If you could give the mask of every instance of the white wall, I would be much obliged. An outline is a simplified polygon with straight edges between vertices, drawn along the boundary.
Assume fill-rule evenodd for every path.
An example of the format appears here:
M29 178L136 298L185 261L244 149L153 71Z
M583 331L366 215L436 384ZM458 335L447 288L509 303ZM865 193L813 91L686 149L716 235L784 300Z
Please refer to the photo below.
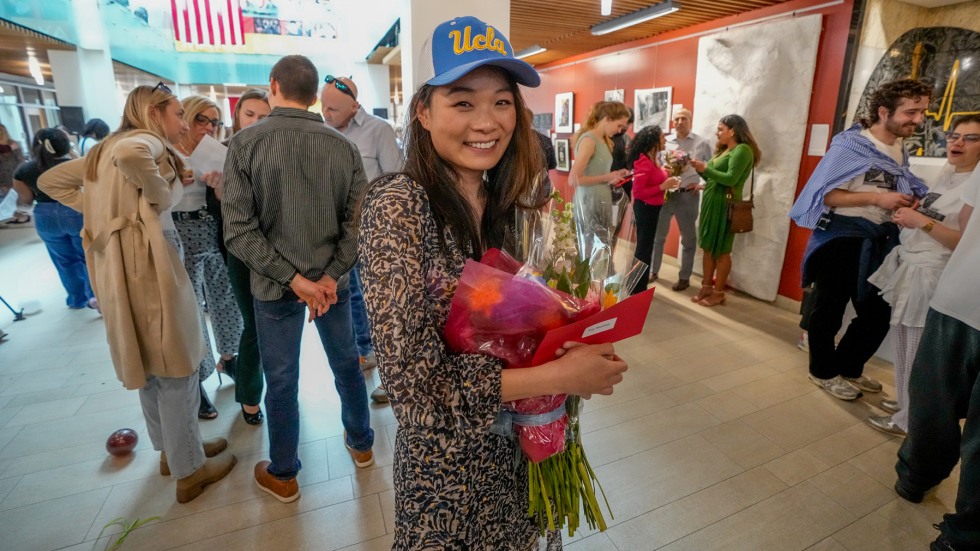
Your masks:
M821 14L776 20L707 36L700 39L694 107L694 131L704 136L713 136L718 119L735 112L745 118L762 152L762 161L755 172L754 232L736 236L733 254L733 267L730 283L735 287L762 300L773 301L777 295L789 230L788 212L794 200L807 124L822 18ZM746 181L746 199L750 184Z

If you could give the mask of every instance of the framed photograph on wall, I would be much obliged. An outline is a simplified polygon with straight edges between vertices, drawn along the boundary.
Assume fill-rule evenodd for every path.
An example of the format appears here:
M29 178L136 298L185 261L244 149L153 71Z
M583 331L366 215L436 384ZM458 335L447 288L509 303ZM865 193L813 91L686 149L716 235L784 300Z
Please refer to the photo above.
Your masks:
M546 135L550 135L553 122L553 113L536 113L532 115L533 126L536 131Z
M556 170L567 172L570 170L569 139L555 139L554 142L555 153L557 162Z
M569 133L573 132L573 122L574 92L556 94L555 99L555 131L558 133Z
M634 131L638 132L648 126L659 126L667 134L670 128L670 117L672 93L672 87L662 87L664 88L640 89L635 90L635 100L634 104L635 116Z
M625 93L624 89L616 89L614 90L606 90L604 93L604 100L607 101L625 102Z

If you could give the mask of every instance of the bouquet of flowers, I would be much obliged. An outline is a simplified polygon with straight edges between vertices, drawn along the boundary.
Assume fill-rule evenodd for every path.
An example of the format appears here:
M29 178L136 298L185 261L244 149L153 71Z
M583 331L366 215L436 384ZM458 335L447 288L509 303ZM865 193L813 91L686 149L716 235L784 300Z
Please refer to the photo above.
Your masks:
M680 177L683 172L690 162L690 158L689 154L679 149L667 150L664 153L664 162L669 171L671 177ZM665 201L669 201L673 195L678 191L669 189L665 195Z
M674 150L667 150L665 153L665 163L669 169L671 177L679 177L690 162L690 155L682 150L676 149Z
M594 247L590 258L579 258L572 204L565 203L555 191L550 212L545 218L534 212L518 212L518 253L523 252L526 261L522 264L502 251L489 250L479 262L468 261L461 276L450 310L444 334L449 349L457 353L482 353L501 359L505 368L531 368L534 354L547 332L585 318L625 298L646 266L634 260L629 245L616 252L610 244ZM578 417L581 399L576 396L557 395L533 397L508 403L494 426L494 433L515 438L528 462L529 478L529 514L535 518L542 532L568 526L570 535L578 528L581 503L590 527L604 530L606 525L596 499L595 476L582 449Z

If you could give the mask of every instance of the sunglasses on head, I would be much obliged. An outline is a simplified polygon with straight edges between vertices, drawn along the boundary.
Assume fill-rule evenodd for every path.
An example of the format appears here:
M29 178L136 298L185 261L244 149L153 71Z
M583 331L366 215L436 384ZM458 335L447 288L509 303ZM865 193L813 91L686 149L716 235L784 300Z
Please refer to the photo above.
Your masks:
M356 97L352 89L346 84L339 80L335 77L331 75L326 75L324 82L327 84L333 84L334 87L339 90L343 93L349 96L356 101Z
M965 143L975 143L980 142L980 134L973 133L969 134L962 134L953 132L949 132L944 135L948 143L956 143L961 137Z
M154 90L160 90L169 94L173 94L172 90L161 81L154 87Z
M212 127L217 128L223 126L223 122L219 119L210 119L202 114L198 114L193 118L197 124L203 125L210 124Z

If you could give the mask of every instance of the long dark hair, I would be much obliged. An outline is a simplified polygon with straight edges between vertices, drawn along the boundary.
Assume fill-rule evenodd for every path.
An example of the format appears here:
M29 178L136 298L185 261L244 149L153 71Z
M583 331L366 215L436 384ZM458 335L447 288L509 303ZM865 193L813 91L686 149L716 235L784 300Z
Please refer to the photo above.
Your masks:
M738 144L746 144L751 148L754 157L753 166L757 166L761 160L761 152L744 118L735 114L730 114L720 119L720 122L734 131L734 137ZM717 155L725 151L726 148L719 143L715 153Z
M71 149L71 143L67 135L64 131L53 128L39 130L35 135L32 144L32 154L41 172L48 170L57 164L56 161L68 155Z
M408 144L404 173L420 184L425 190L439 231L441 245L445 250L444 231L448 226L464 253L479 259L485 250L494 247L502 247L507 239L508 229L514 226L514 208L535 208L531 201L543 162L543 154L526 107L526 103L515 80L504 69L492 68L506 80L515 99L516 125L511 141L498 164L488 172L485 187L487 199L481 221L475 221L471 207L458 188L459 174L456 168L438 155L429 132L422 124L418 113L424 108L430 107L436 86L424 85L413 96L409 109Z
M80 136L85 137L94 138L98 140L102 140L110 133L110 129L107 123L101 119L93 118L87 122Z
M239 99L233 113L232 135L233 135L241 130L241 124L239 120L239 115L244 103L249 100L260 100L264 102L268 105L268 92L262 89L253 88L246 91Z
M659 153L663 132L659 126L645 127L636 135L630 145L626 164L626 168L632 168L634 164L639 158L641 154L645 154L655 147ZM650 159L657 163L656 159Z

